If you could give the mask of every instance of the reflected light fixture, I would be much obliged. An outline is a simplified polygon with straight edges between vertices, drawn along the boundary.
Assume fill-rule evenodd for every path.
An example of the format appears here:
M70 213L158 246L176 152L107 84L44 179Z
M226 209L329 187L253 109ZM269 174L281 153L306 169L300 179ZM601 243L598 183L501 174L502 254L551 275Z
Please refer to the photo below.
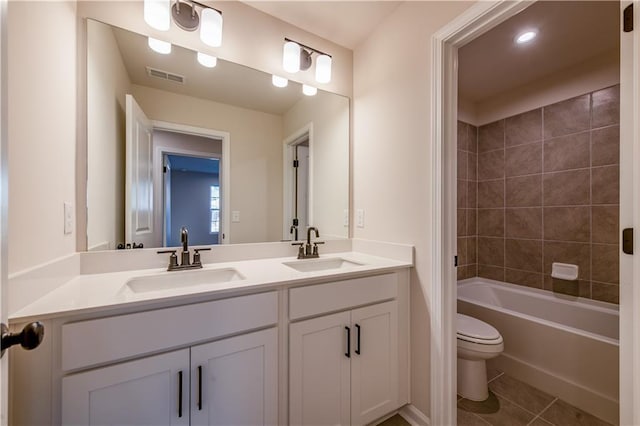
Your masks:
M214 68L217 64L217 57L206 54L199 52L197 54L197 59L200 64L205 67L210 68Z
M288 83L288 79L285 78L280 76L274 75L272 75L272 84L277 87L282 88L287 87Z
M303 85L302 90L304 95L311 96L313 96L317 94L317 88L304 84Z
M153 50L158 53L163 54L170 54L171 52L171 43L156 39L149 36L148 41L148 46Z
M171 18L179 28L188 31L196 31L199 27L201 41L211 47L219 47L222 43L222 29L223 25L222 12L218 10L193 0L174 0L171 6L172 0L144 0L144 18L146 23L153 28L160 31L169 31Z
M527 31L522 33L516 37L516 43L519 44L524 44L529 42L536 38L537 34L535 31Z
M283 69L287 72L292 73L296 73L301 70L306 72L311 66L313 61L312 57L313 53L317 55L315 76L317 83L330 83L331 77L332 57L325 53L287 38L284 38L285 42L283 48Z

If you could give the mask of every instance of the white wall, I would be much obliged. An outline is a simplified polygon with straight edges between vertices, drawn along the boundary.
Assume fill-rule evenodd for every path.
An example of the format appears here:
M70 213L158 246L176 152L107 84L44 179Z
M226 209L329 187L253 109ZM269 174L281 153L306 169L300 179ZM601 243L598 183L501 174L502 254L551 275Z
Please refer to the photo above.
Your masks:
M9 239L8 270L10 274L75 252L75 234L65 235L63 223L63 201L75 202L76 95L76 2L44 2L10 1L8 7L8 127L9 175Z
M332 94L319 91L317 95L312 97L302 97L284 116L284 133L285 139L311 122L313 126L313 225L319 229L322 237L348 237L348 227L343 226L343 212L349 208L349 99Z
M124 210L125 134L126 115L125 94L131 93L131 83L120 54L116 40L110 27L88 20L87 25L88 38L87 59L87 130L88 158L87 167L89 171L87 178L87 249L115 249L118 243L124 243Z
M431 54L431 35L472 4L468 2L404 2L378 26L376 32L354 51L354 118L353 149L354 209L365 209L365 228L355 228L355 238L415 244L415 268L411 278L411 396L413 404L425 414L430 414L429 374L430 350L439 350L429 347L429 315L426 302L429 297L430 274L432 266L430 250L431 214L435 207L431 203L430 158Z
M237 223L231 223L231 243L277 241L282 238L282 151L281 144L283 139L282 122L281 116L231 106L215 102L167 92L133 84L133 94L139 104L150 119L169 122L222 131L230 132L231 180L231 210L240 211L241 221Z

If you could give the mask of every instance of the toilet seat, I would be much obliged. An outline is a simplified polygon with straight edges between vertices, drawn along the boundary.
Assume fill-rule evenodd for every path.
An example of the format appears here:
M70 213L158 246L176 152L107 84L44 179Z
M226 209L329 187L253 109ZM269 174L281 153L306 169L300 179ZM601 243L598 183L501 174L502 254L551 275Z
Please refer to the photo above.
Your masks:
M503 341L502 337L498 331L492 326L478 319L463 314L457 313L457 339L466 342L482 345L501 345Z

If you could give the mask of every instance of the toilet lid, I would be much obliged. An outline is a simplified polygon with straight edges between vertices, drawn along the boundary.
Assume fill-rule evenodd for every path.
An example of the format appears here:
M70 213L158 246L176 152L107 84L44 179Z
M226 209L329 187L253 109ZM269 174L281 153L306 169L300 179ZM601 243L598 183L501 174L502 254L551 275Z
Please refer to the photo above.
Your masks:
M501 338L500 333L492 326L480 320L463 314L457 313L457 335L482 340L496 340Z

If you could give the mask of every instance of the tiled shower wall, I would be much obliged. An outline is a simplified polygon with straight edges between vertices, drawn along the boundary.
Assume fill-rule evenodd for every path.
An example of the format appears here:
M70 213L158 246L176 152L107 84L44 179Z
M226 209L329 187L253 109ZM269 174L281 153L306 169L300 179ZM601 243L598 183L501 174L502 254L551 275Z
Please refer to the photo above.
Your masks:
M542 289L566 292L594 299L618 303L619 127L619 85L521 114L479 127L477 133L477 275L484 277ZM579 266L579 284L551 279L551 262L573 263ZM464 260L473 265L468 243L476 238L467 222L460 251L465 251ZM458 201L467 219L472 216L473 200L467 187L466 198L460 195ZM459 186L473 186L467 163L467 181L459 169ZM460 269L461 278L473 275L473 266ZM460 124L459 129L467 127L467 133L472 132L472 126ZM458 153L464 152L465 145L461 142Z
M477 276L477 187L478 141L477 137L478 128L469 124L459 121L457 133L458 142L457 161L457 206L458 266L457 271L458 279L464 279Z

